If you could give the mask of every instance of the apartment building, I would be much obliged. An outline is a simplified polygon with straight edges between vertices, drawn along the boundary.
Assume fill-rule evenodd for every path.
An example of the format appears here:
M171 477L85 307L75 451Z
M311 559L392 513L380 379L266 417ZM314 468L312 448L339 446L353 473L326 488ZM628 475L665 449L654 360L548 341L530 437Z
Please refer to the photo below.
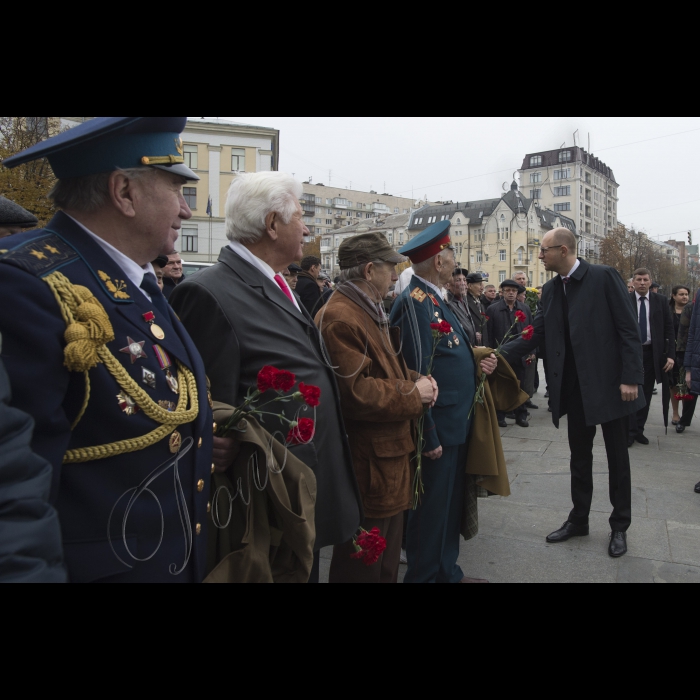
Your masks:
M304 220L313 237L323 236L352 225L375 220L379 217L410 214L416 208L423 205L424 201L416 202L413 198L399 197L388 194L369 193L305 182L302 203L305 216Z
M517 182L513 182L510 191L501 198L460 203L451 203L434 206L428 205L413 213L407 232L407 240L411 239L430 226L440 221L449 220L451 224L450 232L459 265L471 272L478 272L491 283L498 285L518 272L525 272L534 286L539 286L552 279L553 274L547 272L539 259L541 242L545 234L555 228L566 227L578 236L575 220L542 207L538 201L527 197L519 190Z
M575 220L580 236L580 255L593 262L598 262L601 240L618 225L619 186L610 167L580 147L572 147L526 155L519 173L521 190L530 199L538 203L541 207Z
M222 247L228 243L225 233L225 204L228 190L237 173L246 172L278 171L280 131L274 129L222 121L210 121L203 119L189 119L183 137L185 163L201 178L199 182L188 184L183 190L185 198L193 213L193 217L182 226L178 249L185 260L195 262L215 262ZM93 117L61 117L64 126L74 126Z

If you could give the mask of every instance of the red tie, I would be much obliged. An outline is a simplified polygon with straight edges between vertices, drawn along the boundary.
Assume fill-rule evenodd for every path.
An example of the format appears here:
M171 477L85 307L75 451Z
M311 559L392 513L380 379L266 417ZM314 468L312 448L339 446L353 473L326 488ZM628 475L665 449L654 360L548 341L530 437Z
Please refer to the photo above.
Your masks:
M290 290L284 279L281 275L276 275L274 279L278 285L290 301L296 307L295 303Z

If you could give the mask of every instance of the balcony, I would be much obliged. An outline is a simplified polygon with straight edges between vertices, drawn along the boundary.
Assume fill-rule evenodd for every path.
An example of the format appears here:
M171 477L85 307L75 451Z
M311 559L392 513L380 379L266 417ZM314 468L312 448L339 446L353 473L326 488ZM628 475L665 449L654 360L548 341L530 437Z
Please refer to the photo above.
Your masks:
M328 244L322 244L320 247L320 252L323 253L331 253L332 251L332 246Z
M528 246L533 247L539 247L541 242L539 238L532 236L528 236Z

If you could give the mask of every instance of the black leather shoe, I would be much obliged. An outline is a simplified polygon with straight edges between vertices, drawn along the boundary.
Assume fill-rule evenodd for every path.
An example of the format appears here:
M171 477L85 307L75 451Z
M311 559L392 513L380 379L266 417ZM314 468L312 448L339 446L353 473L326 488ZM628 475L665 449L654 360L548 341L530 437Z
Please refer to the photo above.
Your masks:
M506 421L500 421L499 423L499 427L502 428L507 428L509 427Z
M654 396L657 396L658 394L658 389L656 388L654 388L653 393Z
M551 407L549 407L548 410L549 413L552 413L553 412Z
M551 534L547 538L547 542L552 544L563 543L575 537L584 537L589 536L589 526L578 526L566 521L561 529Z
M649 439L647 438L643 435L639 435L634 439L640 444L646 446L648 446L650 443Z
M628 443L628 447L631 448L633 447L636 441L636 439L634 438L629 438Z
M683 434L685 431L687 426L681 425L680 424L676 426L676 432L679 434Z
M525 404L526 408L527 408L531 410L539 410L539 406L534 405L531 401L530 401Z
M696 493L700 494L700 483L696 485L695 489L695 493Z
M612 531L611 540L609 551L609 555L613 558L620 558L627 554L628 549L627 544L627 538L626 533Z
M519 419L517 420L516 421L516 425L522 428L529 428L530 426L528 421Z
M547 391L544 396L545 399L549 399L550 398L550 394L549 391Z

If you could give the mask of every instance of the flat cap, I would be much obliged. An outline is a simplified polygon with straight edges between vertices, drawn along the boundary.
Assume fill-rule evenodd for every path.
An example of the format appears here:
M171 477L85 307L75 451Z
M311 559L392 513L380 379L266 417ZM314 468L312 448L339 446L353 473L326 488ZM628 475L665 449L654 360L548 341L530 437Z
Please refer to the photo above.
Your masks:
M96 117L75 127L46 140L4 161L4 165L10 168L47 157L57 179L68 179L110 172L121 169L152 167L164 170L191 180L201 179L185 164L181 135L187 125L187 117Z
M25 209L4 197L0 196L0 226L10 227L11 226L25 228L30 228L38 225L38 219Z
M303 270L300 266L295 263L292 263L288 268L289 272L294 275L295 274L297 275L304 271Z
M417 236L398 252L409 257L413 263L419 263L424 262L434 257L451 246L451 240L449 235L449 231L451 224L449 220L436 223Z
M403 263L406 259L392 248L383 234L377 232L360 235L344 240L339 249L339 265L342 271L367 263L379 261L395 264Z
M467 276L467 283L470 284L479 284L483 283L484 280L481 274L477 273L473 273Z
M469 276L469 271L466 269L460 268L456 268L454 272L453 273L453 277L462 276L466 278Z
M516 282L513 280L506 280L500 285L500 289L504 289L508 287L513 288L518 290L523 289L520 284ZM521 292L519 291L519 293L523 293Z
M661 289L661 287L658 283L654 282L655 283L652 283L650 288L653 289Z

